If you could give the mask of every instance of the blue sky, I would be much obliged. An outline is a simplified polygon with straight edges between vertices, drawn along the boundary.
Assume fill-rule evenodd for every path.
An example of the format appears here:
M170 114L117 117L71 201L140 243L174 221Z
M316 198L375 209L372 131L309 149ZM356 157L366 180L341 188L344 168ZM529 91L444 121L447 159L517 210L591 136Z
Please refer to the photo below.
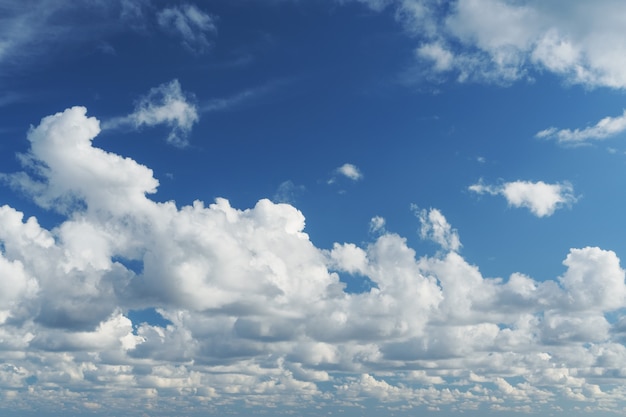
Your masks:
M447 416L458 415L615 415L626 408L626 315L624 194L626 163L624 93L626 86L626 6L622 1L404 0L17 1L0 0L0 410L7 415L147 416L246 415Z

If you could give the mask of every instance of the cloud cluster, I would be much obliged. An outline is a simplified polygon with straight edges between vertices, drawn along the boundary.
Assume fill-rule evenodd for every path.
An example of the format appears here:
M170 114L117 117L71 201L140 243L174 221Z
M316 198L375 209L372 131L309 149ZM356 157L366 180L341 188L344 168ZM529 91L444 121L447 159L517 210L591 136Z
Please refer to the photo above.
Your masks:
M199 407L224 411L241 406L357 405L372 399L385 406L473 409L479 408L545 410L573 397L582 404L616 410L623 406L622 378L626 377L625 318L626 297L625 274L615 253L595 247L571 249L564 262L565 273L543 283L515 271L507 279L485 277L458 253L460 238L439 210L418 211L422 236L442 246L435 256L417 255L404 238L385 229L382 217L371 219L376 238L368 244L336 243L330 250L316 247L304 231L305 217L294 206L261 200L252 208L239 210L222 198L207 206L199 201L185 207L150 200L158 185L150 169L134 161L92 146L100 124L80 106L45 118L27 134L31 149L22 159L25 170L3 178L30 195L37 204L59 211L65 218L49 230L11 206L0 206L0 364L0 388L5 394L5 408L29 411L61 402L77 411L105 406L109 409L161 409L164 413ZM368 279L374 284L364 292L346 292L341 276ZM552 204L539 205L525 190L519 200L541 215L555 208ZM161 320L131 321L135 311L153 311Z
M188 146L187 135L191 132L193 125L199 121L198 111L191 95L184 93L178 80L174 79L168 83L164 83L150 90L148 94L140 99L136 104L134 112L126 116L114 118L107 121L102 125L106 129L113 129L123 127L131 127L137 130L143 126L152 126L164 124L172 128L166 140L177 147Z
M402 22L408 31L419 39L420 44L416 49L417 58L432 64L432 71L436 74L454 74L459 81L474 80L504 83L532 76L533 71L548 71L563 77L569 82L593 87L602 86L617 88L626 88L626 49L624 16L626 5L615 0L598 0L592 4L582 1L562 3L558 2L547 3L540 0L531 0L520 2L505 0L458 0L446 3L423 0L357 0L378 11L393 6L397 20Z
M468 187L469 190L478 194L502 195L507 201L510 206L528 208L535 216L540 217L551 216L557 209L569 206L578 200L573 191L573 186L568 182L561 183L549 184L542 181L535 182L525 181L521 181L507 182L497 186L493 185L486 185L481 181Z

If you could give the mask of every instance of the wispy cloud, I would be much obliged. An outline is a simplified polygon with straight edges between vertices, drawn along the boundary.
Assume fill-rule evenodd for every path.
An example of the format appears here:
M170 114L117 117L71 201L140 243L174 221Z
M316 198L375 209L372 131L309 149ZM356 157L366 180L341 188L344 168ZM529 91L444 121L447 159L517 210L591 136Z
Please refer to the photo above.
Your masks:
M84 0L58 0L54 1L40 0L19 1L7 0L0 0L0 62L4 65L23 65L35 57L50 53L58 45L80 44L100 39L103 43L108 35L144 27L148 18L146 14L149 8L149 0L115 0L103 2L96 2ZM81 16L80 20L74 17Z
M134 112L126 116L111 119L103 123L103 129L113 129L121 127L131 127L136 129L145 126L154 126L160 124L165 124L170 127L171 131L167 138L168 142L176 146L183 147L188 145L187 136L191 131L193 126L199 119L197 108L193 101L193 96L183 93L179 81L175 79L151 89L147 95L143 97L137 102Z
M536 137L544 139L553 139L560 143L567 144L581 144L593 140L601 140L610 138L618 135L626 130L626 109L621 116L611 117L606 117L602 119L593 126L580 129L559 129L552 127L541 131L536 134Z
M542 181L535 182L525 181L519 181L509 182L499 185L487 185L480 181L479 183L468 186L469 190L478 194L502 195L507 201L510 206L528 208L536 217L544 217L551 216L557 209L568 206L576 202L578 198L574 195L573 186L568 182L561 183L549 184Z
M212 45L208 37L217 33L217 29L214 16L204 12L194 5L188 4L167 8L159 12L157 17L159 25L169 32L181 38L183 46L194 52L198 53L205 52Z
M228 110L254 101L262 97L273 93L285 86L291 84L295 81L295 78L283 78L285 79L271 80L261 85L238 92L230 96L219 98L215 98L204 101L199 107L200 112L210 112Z

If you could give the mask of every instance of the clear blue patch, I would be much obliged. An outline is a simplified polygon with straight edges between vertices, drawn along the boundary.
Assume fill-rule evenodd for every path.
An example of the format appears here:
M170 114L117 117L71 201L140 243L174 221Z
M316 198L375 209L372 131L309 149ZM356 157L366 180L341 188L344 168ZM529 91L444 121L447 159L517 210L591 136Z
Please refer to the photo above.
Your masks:
M369 292L373 288L378 288L377 284L366 276L358 274L338 274L341 282L347 285L344 290L346 293L353 294L357 294Z
M129 319L133 322L133 327L135 330L139 324L145 323L152 326L166 327L168 325L172 324L172 322L166 319L153 308L146 308L148 309L136 310L129 310L127 315Z
M113 257L111 261L116 262L122 265L127 269L133 272L138 275L142 273L143 269L143 261L141 260L122 258L124 257Z

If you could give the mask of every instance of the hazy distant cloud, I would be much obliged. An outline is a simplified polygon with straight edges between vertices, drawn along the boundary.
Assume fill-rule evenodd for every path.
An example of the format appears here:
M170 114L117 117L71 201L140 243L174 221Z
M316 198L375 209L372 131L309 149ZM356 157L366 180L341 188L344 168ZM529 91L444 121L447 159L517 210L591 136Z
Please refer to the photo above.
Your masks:
M572 204L577 201L577 197L574 195L573 186L567 182L563 183L548 184L542 181L535 182L525 181L520 181L508 182L501 185L487 185L481 182L468 187L469 190L478 194L502 195L507 201L510 206L517 207L525 207L538 217L543 217L550 216L558 209Z
M305 231L305 216L294 206L262 199L251 208L237 209L221 197L208 205L198 200L186 206L151 200L159 185L151 169L129 158L93 146L100 124L81 107L75 107L44 118L26 134L30 147L21 159L25 171L2 176L41 206L58 210L59 219L51 230L9 205L0 206L0 364L0 389L20 394L5 395L3 407L48 409L62 403L79 410L105 402L115 415L122 408L144 409L147 402L168 415L180 415L180 407L220 399L213 407L221 415L241 406L242 393L251 407L317 405L321 397L326 405L344 407L367 400L379 407L395 407L398 401L432 410L444 404L461 409L502 398L502 408L524 407L543 415L575 394L580 404L596 407L599 400L607 408L619 412L624 390L612 388L626 365L626 350L623 345L626 299L625 273L615 252L595 247L571 248L564 256L562 275L540 281L516 271L503 278L488 278L458 253L461 238L439 209L414 210L421 223L420 235L442 246L434 256L417 253L402 236L385 231L382 216L371 219L372 241L363 243L333 243L331 249L318 248ZM498 187L476 184L472 191L501 195L542 215L551 211L569 187L519 181ZM169 325L133 321L131 311L148 308L157 312ZM362 292L350 293L340 278L347 276L372 283Z
M626 130L626 109L621 116L613 117L606 117L602 119L593 126L575 130L567 129L548 128L537 133L536 137L540 138L553 139L560 143L569 144L580 144L590 140L600 140L609 138L618 135Z
M114 118L103 123L103 128L108 129L129 126L136 129L145 126L153 126L164 123L172 129L167 138L168 142L176 146L183 147L187 145L187 136L191 131L193 126L199 119L197 108L190 94L184 94L177 79L170 82L162 84L150 90L148 94L140 99L136 104L134 112L127 116Z
M298 195L305 191L305 186L294 184L292 180L288 180L281 183L273 197L273 201L277 203L283 203L294 204Z
M63 0L50 1L44 0L15 1L11 0L0 0L0 61L3 67L28 63L31 58L51 53L60 45L72 45L89 43L96 41L105 42L108 35L140 29L145 29L147 19L146 14L150 0L113 0L109 1Z
M166 30L182 38L182 44L191 51L199 53L206 51L210 46L209 35L217 33L217 28L215 22L215 17L204 12L194 5L187 4L163 9L157 16L159 25Z

